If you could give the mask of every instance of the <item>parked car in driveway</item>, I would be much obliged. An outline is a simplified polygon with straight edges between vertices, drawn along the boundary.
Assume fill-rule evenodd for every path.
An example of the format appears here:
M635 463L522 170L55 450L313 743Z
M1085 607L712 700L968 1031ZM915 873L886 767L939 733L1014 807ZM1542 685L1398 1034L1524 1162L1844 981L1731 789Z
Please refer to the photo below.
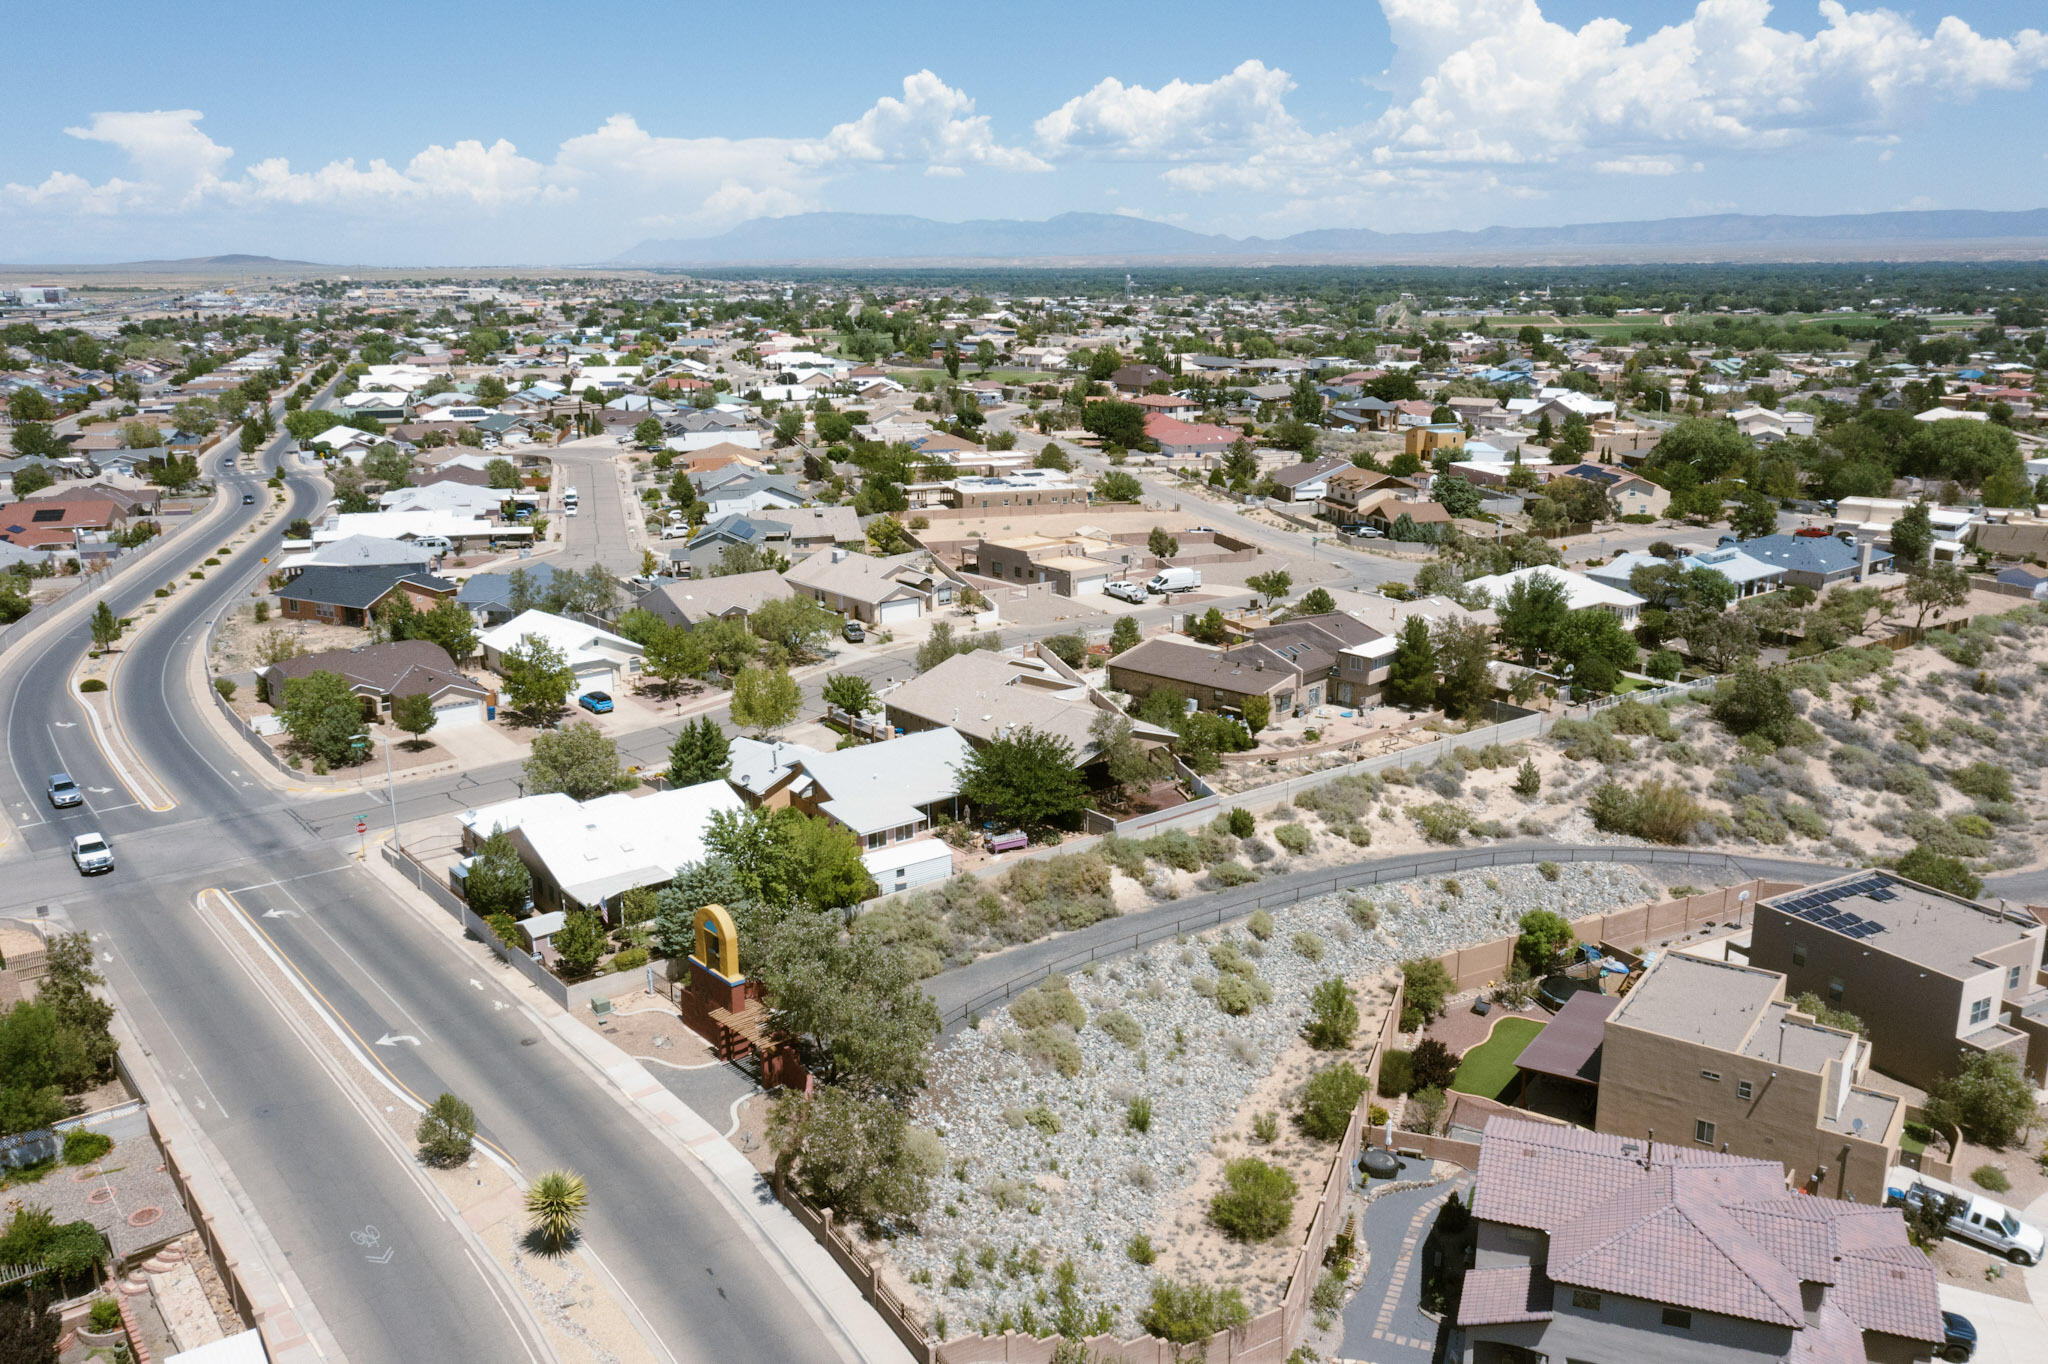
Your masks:
M1103 590L1105 594L1130 603L1143 604L1147 599L1147 592L1142 584L1125 580L1115 580L1106 584Z
M590 691L578 696L578 705L595 714L610 713L614 707L613 700L608 693L601 691Z
M844 639L850 643L861 643L865 641L866 635L864 623L857 619L847 619L843 625L842 632Z
M74 781L64 772L50 775L47 785L48 799L54 808L65 808L77 806L83 803L81 791Z
M100 833L94 832L75 836L71 845L71 857L81 874L90 875L102 872L110 872L114 867L114 857L111 847Z
M1940 1358L1953 1364L1965 1364L1972 1359L1977 1345L1978 1335L1973 1323L1967 1318L1953 1312L1943 1311L1944 1331L1944 1343L1939 1353Z

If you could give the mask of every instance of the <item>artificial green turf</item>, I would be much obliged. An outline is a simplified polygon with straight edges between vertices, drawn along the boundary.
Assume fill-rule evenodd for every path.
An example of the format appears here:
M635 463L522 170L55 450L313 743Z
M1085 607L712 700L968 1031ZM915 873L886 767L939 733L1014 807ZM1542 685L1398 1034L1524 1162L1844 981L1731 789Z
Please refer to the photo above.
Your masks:
M1545 1025L1534 1019L1506 1018L1497 1023L1488 1042L1467 1052L1462 1058L1452 1084L1454 1090L1491 1099L1497 1098L1516 1077L1516 1062L1520 1054Z

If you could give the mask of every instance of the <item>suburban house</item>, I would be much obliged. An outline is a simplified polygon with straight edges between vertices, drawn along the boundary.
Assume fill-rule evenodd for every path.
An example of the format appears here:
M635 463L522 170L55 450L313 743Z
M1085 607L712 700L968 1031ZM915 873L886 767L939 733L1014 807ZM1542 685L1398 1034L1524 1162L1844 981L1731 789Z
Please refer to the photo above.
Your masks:
M976 650L955 656L889 691L884 698L887 724L909 735L943 728L955 730L977 747L1025 726L1064 739L1073 750L1077 767L1086 767L1099 756L1092 729L1099 716L1117 713L1091 701L1088 685L1072 681L1041 659L1016 657L987 650ZM1170 731L1133 719L1133 734L1143 744L1170 743L1176 736Z
M71 549L82 537L98 537L124 529L130 516L123 504L107 498L84 499L67 496L59 498L41 497L0 506L0 540L29 550Z
M1406 479L1383 472L1350 466L1327 474L1320 515L1336 524L1346 526L1361 524L1361 510L1383 497L1395 497L1412 493L1414 488Z
M290 555L280 561L279 571L289 576L317 567L368 567L403 568L426 574L440 557L415 543L368 536L353 536Z
M1080 534L1054 535L1026 535L977 541L975 571L982 576L1012 583L1050 583L1057 594L1068 597L1101 596L1108 581L1125 576L1136 552L1105 538Z
M1430 500L1410 501L1391 492L1380 492L1362 500L1347 524L1369 526L1390 537L1404 516L1417 528L1431 527L1448 528L1454 519L1442 504Z
M800 763L819 754L818 750L778 739L757 739L745 736L733 736L728 743L728 763L726 779L752 807L778 809L792 805L794 798L791 789L800 773Z
M1200 459L1211 456L1221 457L1243 434L1232 427L1201 423L1191 423L1158 413L1147 413L1144 419L1145 437L1157 444L1161 453L1171 458Z
M1669 507L1670 495L1666 489L1621 467L1591 463L1581 463L1560 469L1545 471L1547 477L1570 477L1584 479L1603 487L1618 516L1637 515L1662 516Z
M1732 410L1728 416L1742 435L1761 444L1767 444L1798 436L1812 436L1816 427L1813 413L1794 410L1777 410L1754 406Z
M1269 476L1275 490L1274 495L1284 501L1297 502L1317 502L1328 493L1330 476L1341 469L1354 467L1348 457L1333 455L1284 467L1275 471Z
M1744 540L1724 535L1721 544L1738 546L1747 556L1783 569L1783 586L1809 588L1817 592L1842 581L1860 582L1871 573L1889 573L1893 564L1890 551L1866 542L1858 546L1835 536L1776 534Z
M1681 553L1678 564L1687 570L1704 569L1719 573L1731 583L1739 600L1782 588L1784 569L1753 559L1734 546L1724 545L1713 549ZM1627 591L1635 568L1660 566L1668 562L1660 557L1637 551L1624 551L1605 564L1583 569L1586 576L1617 590Z
M1789 1169L1802 1192L1881 1205L1887 1171L1898 1159L1905 1112L1900 1098L1861 1085L1871 1062L1872 1044L1852 1031L1821 1025L1788 1002L1786 978L1775 971L1668 951L1648 969L1606 1018L1599 1048L1597 1130L1767 1159Z
M318 672L331 672L344 678L372 714L388 714L399 697L423 693L432 698L436 729L455 728L483 722L494 695L482 684L460 672L442 646L425 640L405 640L302 655L257 669L259 696L273 707L281 707L288 682Z
M457 583L404 565L371 565L363 566L318 566L306 569L276 590L281 617L353 626L368 626L377 610L396 595L406 595L419 610L429 610L442 601L453 599L459 590Z
M705 858L705 838L712 816L721 812L742 813L747 805L723 780L637 796L620 793L581 803L561 792L531 795L458 815L463 851L472 855L494 832L503 829L532 875L532 896L536 909L549 914L588 909L616 924L625 893L667 884L678 866Z
M1385 638L1376 629L1340 611L1312 616L1298 617L1280 624L1255 628L1249 634L1251 641L1274 651L1289 661L1303 678L1308 698L1298 704L1311 707L1326 700L1343 704L1368 704L1367 696L1378 697L1371 685L1373 669L1347 666L1368 656L1359 652L1379 643ZM1389 639L1384 646L1385 657L1390 660L1394 645ZM1384 682L1384 666L1378 680Z
M666 583L647 592L636 604L671 624L693 627L712 620L733 619L743 621L763 604L792 595L781 574L767 570Z
M512 572L524 572L530 593L537 599L544 597L551 587L556 569L550 564L542 560L512 571L473 574L462 583L456 599L469 609L480 625L490 626L503 623L519 613L514 610Z
M1519 1118L1495 1117L1484 1130L1471 1206L1477 1244L1442 1358L1469 1364L1531 1364L1535 1361L1714 1361L1719 1364L1777 1361L1924 1361L1945 1339L1934 1265L1910 1244L1899 1210L1790 1193L1779 1164L1666 1141L1599 1133Z
M1163 687L1196 702L1199 709L1240 714L1246 697L1264 696L1276 716L1295 707L1320 705L1327 669L1314 680L1305 679L1286 656L1257 643L1221 649L1168 637L1145 641L1112 658L1107 666L1111 687L1140 699Z
M952 848L924 834L942 817L958 818L961 770L973 754L966 740L952 729L939 729L800 759L800 775L790 788L793 805L806 813L826 817L850 830L864 847L863 862L884 894L943 879L952 875Z
M883 626L913 621L954 600L955 584L929 551L918 550L880 558L833 547L820 550L788 570L783 576L791 589L851 618Z
M1750 960L1759 967L1783 974L1792 993L1810 992L1865 1021L1878 1069L1922 1089L1984 1052L2014 1055L2037 1086L2048 1080L2048 989L2040 984L2045 926L2030 914L1995 909L1873 869L1767 900L1756 907Z
M1498 608L1515 584L1538 576L1552 580L1562 585L1568 609L1575 610L1597 607L1616 615L1626 626L1634 624L1645 602L1631 592L1613 587L1584 573L1548 565L1536 565L1507 573L1476 578L1467 583L1467 588L1485 593Z
M1465 434L1462 425L1455 423L1431 423L1407 426L1404 438L1404 453L1418 456L1428 461L1441 452L1456 452L1465 446Z
M2012 521L2004 524L1976 523L1967 538L1974 547L1995 558L2011 560L2048 559L2048 522L2034 521Z
M643 659L641 647L631 640L593 625L538 610L528 610L483 633L478 640L486 667L501 674L504 654L519 649L529 637L542 639L562 653L574 675L573 693L595 690L614 691L625 681L638 675Z
M1167 371L1157 366L1146 364L1133 364L1120 367L1111 374L1109 383L1120 393L1132 395L1141 394L1154 383L1169 382L1173 376Z
M707 522L685 541L669 550L670 563L686 565L690 577L706 577L722 562L728 549L735 546L744 546L790 558L792 549L789 523L765 516L734 513Z
M782 509L801 507L806 497L794 484L777 476L761 474L730 482L704 494L713 519L736 513L773 513Z
M1080 507L1089 504L1088 488L1074 482L1071 475L1059 470L1019 469L996 474L959 477L947 485L944 500L954 509L985 510L1024 507Z

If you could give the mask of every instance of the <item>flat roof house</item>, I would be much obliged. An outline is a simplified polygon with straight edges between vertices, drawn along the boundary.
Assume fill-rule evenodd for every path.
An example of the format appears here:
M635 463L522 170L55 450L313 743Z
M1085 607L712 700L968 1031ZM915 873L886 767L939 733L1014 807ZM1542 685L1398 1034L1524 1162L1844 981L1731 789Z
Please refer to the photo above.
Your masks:
M1771 1161L1515 1118L1495 1117L1484 1132L1471 1203L1477 1245L1442 1357L1467 1364L1564 1364L1568 1361L1741 1364L1928 1360L1945 1338L1934 1266L1911 1245L1897 1209L1801 1196L1786 1189L1783 1168Z
M1772 1160L1790 1170L1801 1191L1881 1205L1888 1168L1897 1162L1904 1121L1903 1101L1859 1084L1870 1063L1871 1044L1851 1031L1823 1026L1788 1004L1786 978L1773 971L1680 953L1666 953L1644 974L1606 1019L1600 1049L1597 1130Z
M1921 1089L1983 1052L2004 1052L2017 1058L2037 1086L2048 1080L2048 993L2039 980L2046 929L2034 916L1998 910L1873 869L1763 901L1756 908L1750 961L1784 975L1793 993L1810 992L1864 1020L1879 1069Z

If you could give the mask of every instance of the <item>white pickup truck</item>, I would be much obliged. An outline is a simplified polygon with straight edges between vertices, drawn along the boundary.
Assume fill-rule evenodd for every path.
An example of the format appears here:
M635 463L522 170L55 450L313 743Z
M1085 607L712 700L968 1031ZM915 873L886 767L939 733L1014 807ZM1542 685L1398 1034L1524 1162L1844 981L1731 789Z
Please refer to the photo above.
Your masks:
M1901 1207L1910 1215L1918 1208L1931 1202L1947 1213L1945 1223L1948 1234L1983 1247L2023 1267L2040 1263L2048 1249L2048 1236L2040 1229L2020 1220L2011 1209L1995 1201L1919 1174L1904 1167L1895 1167L1888 1173L1887 1204Z

